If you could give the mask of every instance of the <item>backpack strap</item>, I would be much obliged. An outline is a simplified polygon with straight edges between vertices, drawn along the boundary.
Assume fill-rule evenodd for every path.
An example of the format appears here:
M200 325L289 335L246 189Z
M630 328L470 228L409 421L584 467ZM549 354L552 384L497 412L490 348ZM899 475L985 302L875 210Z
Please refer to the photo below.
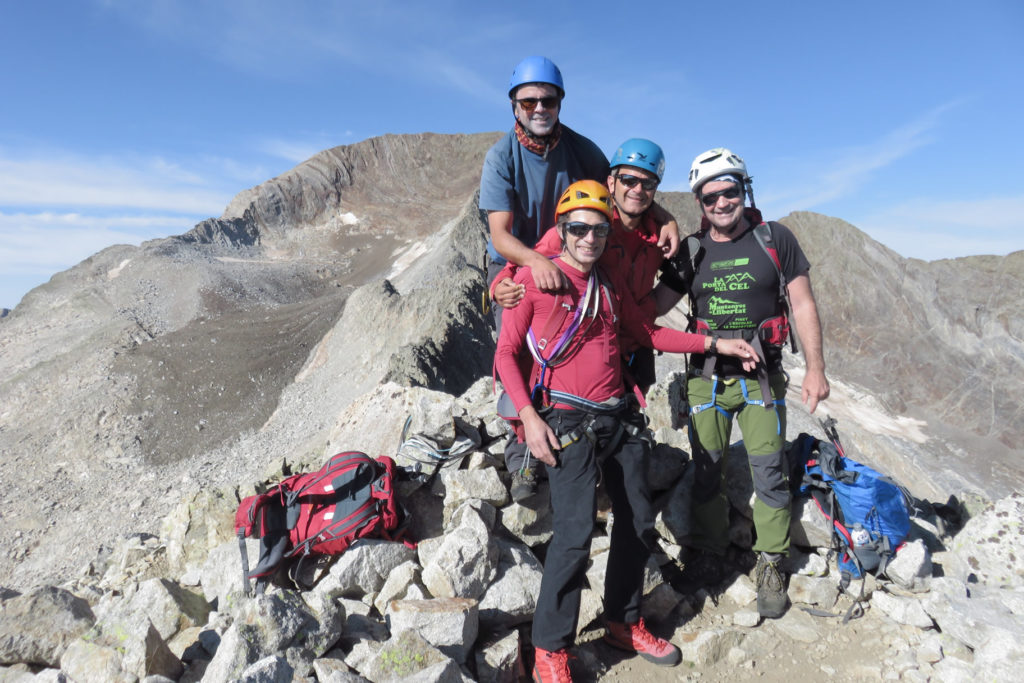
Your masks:
M242 571L243 586L245 594L251 596L251 586L249 574L249 560L245 541L246 535L244 529L239 529L237 533L241 557Z
M544 327L540 338L536 337L532 329L527 332L527 345L534 360L534 364L530 379L532 400L544 403L543 398L547 370L561 364L574 354L575 349L574 344L581 329L586 329L597 317L600 312L602 294L611 306L611 297L607 285L603 283L597 267L591 270L586 290L580 300L576 303L572 321L557 340L553 339L562 327L572 307L562 299L569 299L557 294L554 306Z
M783 307L784 316L793 310L787 287L788 283L784 274L778 252L772 234L772 222L762 222L753 228L754 237L763 251L767 254L775 267L778 276L779 288L778 298ZM793 354L798 352L795 332L791 330L790 339Z

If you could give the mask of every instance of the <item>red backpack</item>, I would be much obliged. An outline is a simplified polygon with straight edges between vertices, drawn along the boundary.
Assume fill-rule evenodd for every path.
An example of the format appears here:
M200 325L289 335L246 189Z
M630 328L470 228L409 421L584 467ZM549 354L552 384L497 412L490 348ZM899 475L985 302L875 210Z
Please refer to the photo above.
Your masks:
M339 554L360 538L380 538L396 540L398 528L403 516L394 492L395 462L385 455L375 459L361 452L344 452L331 457L318 472L292 475L264 493L248 497L241 501L236 513L235 528L240 543L245 589L249 593L251 579L257 579L257 590L263 590L266 582L287 559L298 557L302 559L312 554L323 555ZM250 572L245 544L245 537L258 537L261 541L260 559Z

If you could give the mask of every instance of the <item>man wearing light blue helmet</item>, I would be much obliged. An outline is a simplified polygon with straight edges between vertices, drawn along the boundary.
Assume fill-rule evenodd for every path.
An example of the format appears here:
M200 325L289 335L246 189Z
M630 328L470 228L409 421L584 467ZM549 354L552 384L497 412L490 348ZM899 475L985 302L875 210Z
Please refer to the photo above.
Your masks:
M659 271L666 266L665 254L660 241L660 216L653 212L655 192L665 171L665 158L660 146L647 139L631 138L620 144L612 158L611 169L606 181L613 205L612 232L600 264L604 270L622 273L633 299L647 320L651 322L672 307L658 308L653 291ZM622 349L627 371L643 392L655 382L653 350L634 343L626 335ZM494 298L502 307L509 308L516 306L523 295L522 287L499 293L497 283L514 276L517 267L511 263L495 277ZM549 229L535 245L535 250L545 257L556 256L562 247L556 229Z
M632 137L621 144L612 157L607 184L613 200L616 230L606 252L605 260L619 262L607 264L622 273L644 317L653 322L657 316L666 312L657 306L653 291L658 273L665 265L665 254L659 244L659 223L653 211L655 193L665 171L665 156L660 146L650 140ZM652 349L624 337L622 347L626 369L639 388L645 393L655 380L654 354Z

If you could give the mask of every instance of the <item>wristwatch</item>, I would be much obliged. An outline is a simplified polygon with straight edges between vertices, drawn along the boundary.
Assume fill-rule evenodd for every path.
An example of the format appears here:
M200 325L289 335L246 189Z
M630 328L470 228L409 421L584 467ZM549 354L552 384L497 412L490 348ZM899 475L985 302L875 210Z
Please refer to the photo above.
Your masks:
M710 344L709 349L709 354L717 354L717 346L719 338L717 335L712 335Z

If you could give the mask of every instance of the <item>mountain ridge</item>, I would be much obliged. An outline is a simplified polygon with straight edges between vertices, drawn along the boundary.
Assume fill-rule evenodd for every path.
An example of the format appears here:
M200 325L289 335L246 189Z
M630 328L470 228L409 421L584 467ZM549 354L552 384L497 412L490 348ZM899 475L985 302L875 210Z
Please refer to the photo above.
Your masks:
M33 583L73 572L126 527L145 532L184 490L251 480L280 455L317 459L334 447L384 451L395 444L346 431L346 408L386 382L458 392L490 372L491 332L482 303L486 230L474 198L484 153L499 133L460 136L388 136L325 151L276 178L238 194L219 218L204 221L184 235L105 249L29 293L0 326L0 481L23 483L22 491L1 493L0 508L10 523L0 534L14 556L0 562L0 582ZM797 234L813 265L811 274L822 314L829 374L883 403L894 416L931 417L925 447L911 440L888 444L862 429L865 448L883 457L889 452L913 461L912 476L935 466L956 467L975 490L993 496L1024 481L1017 461L1024 417L1009 398L1012 376L1020 376L1022 323L1012 306L1012 293L1022 277L1024 257L970 257L930 264L903 259L842 220L801 212L780 219ZM126 518L98 523L88 543L77 547L52 518L107 515L112 506L130 511ZM684 228L696 225L697 207L690 193L659 193L658 197ZM91 500L98 481L125 487L114 501ZM1009 285L980 295L982 283L995 272ZM961 305L941 301L960 289L980 294ZM939 378L942 362L955 364L958 375ZM981 444L987 470L978 469L977 444ZM55 562L48 553L60 546L68 554ZM924 375L937 386L911 386ZM960 388L966 400L948 399Z

